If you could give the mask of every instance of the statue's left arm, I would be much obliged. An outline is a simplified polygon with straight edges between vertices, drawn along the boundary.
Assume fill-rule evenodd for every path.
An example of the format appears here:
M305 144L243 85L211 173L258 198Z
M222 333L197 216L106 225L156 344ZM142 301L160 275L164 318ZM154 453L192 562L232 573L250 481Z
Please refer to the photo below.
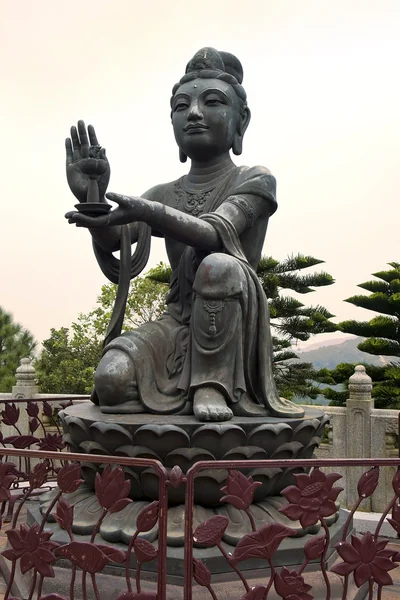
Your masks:
M86 217L84 224L81 215L74 215L69 221L92 227L108 225L119 225L136 221L143 221L166 237L171 238L193 247L207 251L219 251L222 247L220 237L213 225L204 220L187 214L161 203L143 198L131 197L110 193L106 197L117 203L119 207L107 215L95 218ZM273 177L269 176L273 181L273 189L268 189L264 182L248 179L244 180L221 204L215 212L226 218L235 228L239 236L259 218L267 219L274 211L276 207L275 196L275 181Z
M207 251L219 251L222 247L219 235L213 225L199 218L186 214L181 211L157 202L153 202L142 198L132 198L109 193L108 198L118 203L124 213L117 216L118 209L113 211L117 218L130 220L130 215L134 215L135 220L144 222L165 236L176 240L193 247ZM262 214L262 207L257 197L244 195L242 196L231 196L215 211L230 221L235 228L239 236L249 225L248 213L252 212L254 220ZM111 220L114 214L110 213Z

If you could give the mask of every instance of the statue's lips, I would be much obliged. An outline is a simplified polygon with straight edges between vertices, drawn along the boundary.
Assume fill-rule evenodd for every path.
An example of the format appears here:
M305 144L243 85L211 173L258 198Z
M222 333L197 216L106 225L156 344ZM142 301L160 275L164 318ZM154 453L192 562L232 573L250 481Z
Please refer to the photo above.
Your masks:
M205 131L209 129L210 128L204 125L189 125L183 130L187 133L200 133Z

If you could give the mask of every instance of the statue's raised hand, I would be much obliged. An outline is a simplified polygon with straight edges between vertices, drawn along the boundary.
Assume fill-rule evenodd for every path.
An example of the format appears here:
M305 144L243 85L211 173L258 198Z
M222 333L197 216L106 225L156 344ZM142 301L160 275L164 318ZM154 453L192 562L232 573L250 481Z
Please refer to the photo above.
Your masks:
M68 183L71 190L80 203L87 202L87 193L90 179L96 179L98 183L100 201L103 201L110 177L110 166L106 157L105 150L98 143L95 131L93 126L89 125L87 131L83 121L78 121L78 128L71 126L71 137L66 139L66 171Z

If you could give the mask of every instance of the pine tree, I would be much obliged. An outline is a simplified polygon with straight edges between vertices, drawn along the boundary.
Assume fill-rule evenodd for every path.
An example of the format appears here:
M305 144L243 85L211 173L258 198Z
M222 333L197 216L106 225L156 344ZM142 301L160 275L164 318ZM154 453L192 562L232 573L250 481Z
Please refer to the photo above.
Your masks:
M372 274L377 279L363 283L357 286L372 293L368 295L356 295L349 298L345 301L357 306L380 314L367 321L350 320L339 323L340 331L367 338L358 345L358 349L368 354L390 357L394 359L387 366L374 368L370 374L374 381L373 394L377 408L400 408L400 361L395 359L400 359L400 263L393 262L389 263L391 269Z
M25 329L20 325L14 322L11 314L0 308L0 392L10 392L15 382L15 374L16 370L19 365L21 358L30 357L36 345L30 332Z
M311 364L299 361L298 357L293 348L293 342L306 341L313 335L336 331L338 327L330 319L334 316L324 307L319 305L313 306L306 306L294 297L282 294L284 289L303 295L313 292L319 287L334 284L334 279L327 273L322 271L304 274L303 270L322 264L322 260L309 256L299 255L287 257L282 261L278 261L271 257L263 257L258 265L257 272L269 303L272 330L275 334L273 338L274 351L273 362L275 378L280 394L285 397L316 398L321 392L320 388L314 384L314 370Z

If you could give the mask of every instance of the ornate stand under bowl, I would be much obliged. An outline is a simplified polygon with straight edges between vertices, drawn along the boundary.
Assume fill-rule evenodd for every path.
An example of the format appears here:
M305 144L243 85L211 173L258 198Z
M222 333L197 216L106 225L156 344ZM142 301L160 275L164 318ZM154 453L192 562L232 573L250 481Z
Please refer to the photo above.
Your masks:
M103 202L91 201L93 202L79 203L74 206L79 212L88 216L94 217L103 215L108 213L111 209L111 205Z

